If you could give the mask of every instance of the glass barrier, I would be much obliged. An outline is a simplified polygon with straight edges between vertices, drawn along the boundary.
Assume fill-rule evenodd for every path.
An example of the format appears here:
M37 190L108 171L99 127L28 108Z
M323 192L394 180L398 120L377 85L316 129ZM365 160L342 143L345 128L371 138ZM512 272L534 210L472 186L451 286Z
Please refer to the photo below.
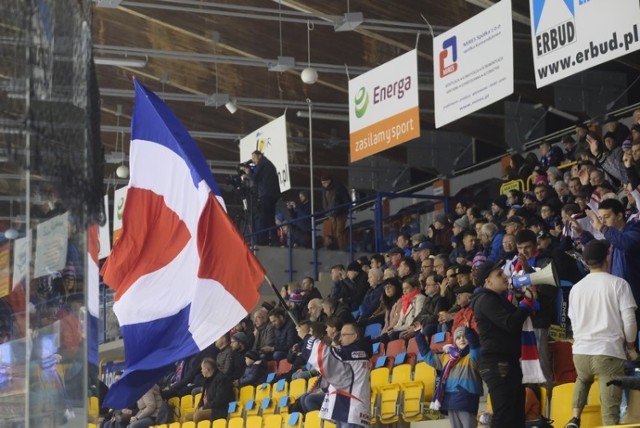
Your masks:
M3 0L0 4L0 56L2 60L2 79L0 85L0 202L0 427L87 427L89 396L97 397L97 332L89 327L96 325L98 305L89 305L89 273L87 235L88 226L97 220L102 190L102 155L99 134L97 87L91 65L90 1L80 0Z

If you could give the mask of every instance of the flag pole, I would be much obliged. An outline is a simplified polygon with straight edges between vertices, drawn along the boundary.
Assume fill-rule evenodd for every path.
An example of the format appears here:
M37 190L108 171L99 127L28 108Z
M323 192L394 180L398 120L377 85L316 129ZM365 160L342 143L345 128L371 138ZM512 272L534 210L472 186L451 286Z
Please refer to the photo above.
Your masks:
M287 305L282 296L281 296L279 291L269 277L265 274L264 278L271 287L275 293L278 299L285 310L297 328L299 325L298 321L295 316L290 310Z

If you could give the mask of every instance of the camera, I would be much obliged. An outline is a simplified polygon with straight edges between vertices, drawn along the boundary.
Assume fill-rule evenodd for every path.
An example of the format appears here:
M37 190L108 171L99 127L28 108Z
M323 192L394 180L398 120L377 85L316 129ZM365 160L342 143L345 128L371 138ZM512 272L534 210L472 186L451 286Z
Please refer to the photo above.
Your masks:
M248 168L252 170L255 168L255 164L251 161L253 160L248 160L248 161L240 163L239 163L237 167L239 176L240 175L244 175L245 173L245 171L241 168Z

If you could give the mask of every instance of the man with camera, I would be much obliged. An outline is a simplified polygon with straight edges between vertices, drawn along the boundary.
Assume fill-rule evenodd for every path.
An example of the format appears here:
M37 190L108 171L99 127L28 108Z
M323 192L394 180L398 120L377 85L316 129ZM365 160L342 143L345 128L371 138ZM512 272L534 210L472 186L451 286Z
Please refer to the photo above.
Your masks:
M532 311L536 297L535 291L527 287L520 288L517 293L522 299L517 307L507 300L507 292L509 288L509 281L502 269L502 263L486 263L477 268L477 282L484 286L475 292L472 303L480 337L481 355L479 366L481 377L488 387L494 413L492 423L492 428L504 428L523 427L525 423L525 388L522 382L523 375L520 363L522 329L525 321Z
M256 150L251 155L251 162L256 166L252 169L246 163L241 165L240 168L249 178L257 194L257 207L254 224L256 230L262 232L257 235L257 245L264 245L275 244L277 240L275 229L264 232L264 229L273 228L275 227L275 218L276 204L280 196L280 189L278 175L275 167L271 161L263 155L260 151Z

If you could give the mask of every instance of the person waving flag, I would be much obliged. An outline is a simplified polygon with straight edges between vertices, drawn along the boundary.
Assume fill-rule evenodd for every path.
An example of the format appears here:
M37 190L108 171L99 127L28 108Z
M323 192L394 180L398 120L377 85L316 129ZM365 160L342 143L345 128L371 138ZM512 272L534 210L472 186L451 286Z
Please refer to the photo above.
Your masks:
M105 283L115 290L114 311L119 321L124 342L126 369L121 379L112 386L106 398L105 407L124 408L137 400L164 374L172 363L193 355L211 344L235 325L251 311L259 299L259 288L265 277L264 270L235 228L225 209L220 191L202 154L184 127L161 99L134 79L135 103L131 127L130 178L123 216L123 231L101 271Z

